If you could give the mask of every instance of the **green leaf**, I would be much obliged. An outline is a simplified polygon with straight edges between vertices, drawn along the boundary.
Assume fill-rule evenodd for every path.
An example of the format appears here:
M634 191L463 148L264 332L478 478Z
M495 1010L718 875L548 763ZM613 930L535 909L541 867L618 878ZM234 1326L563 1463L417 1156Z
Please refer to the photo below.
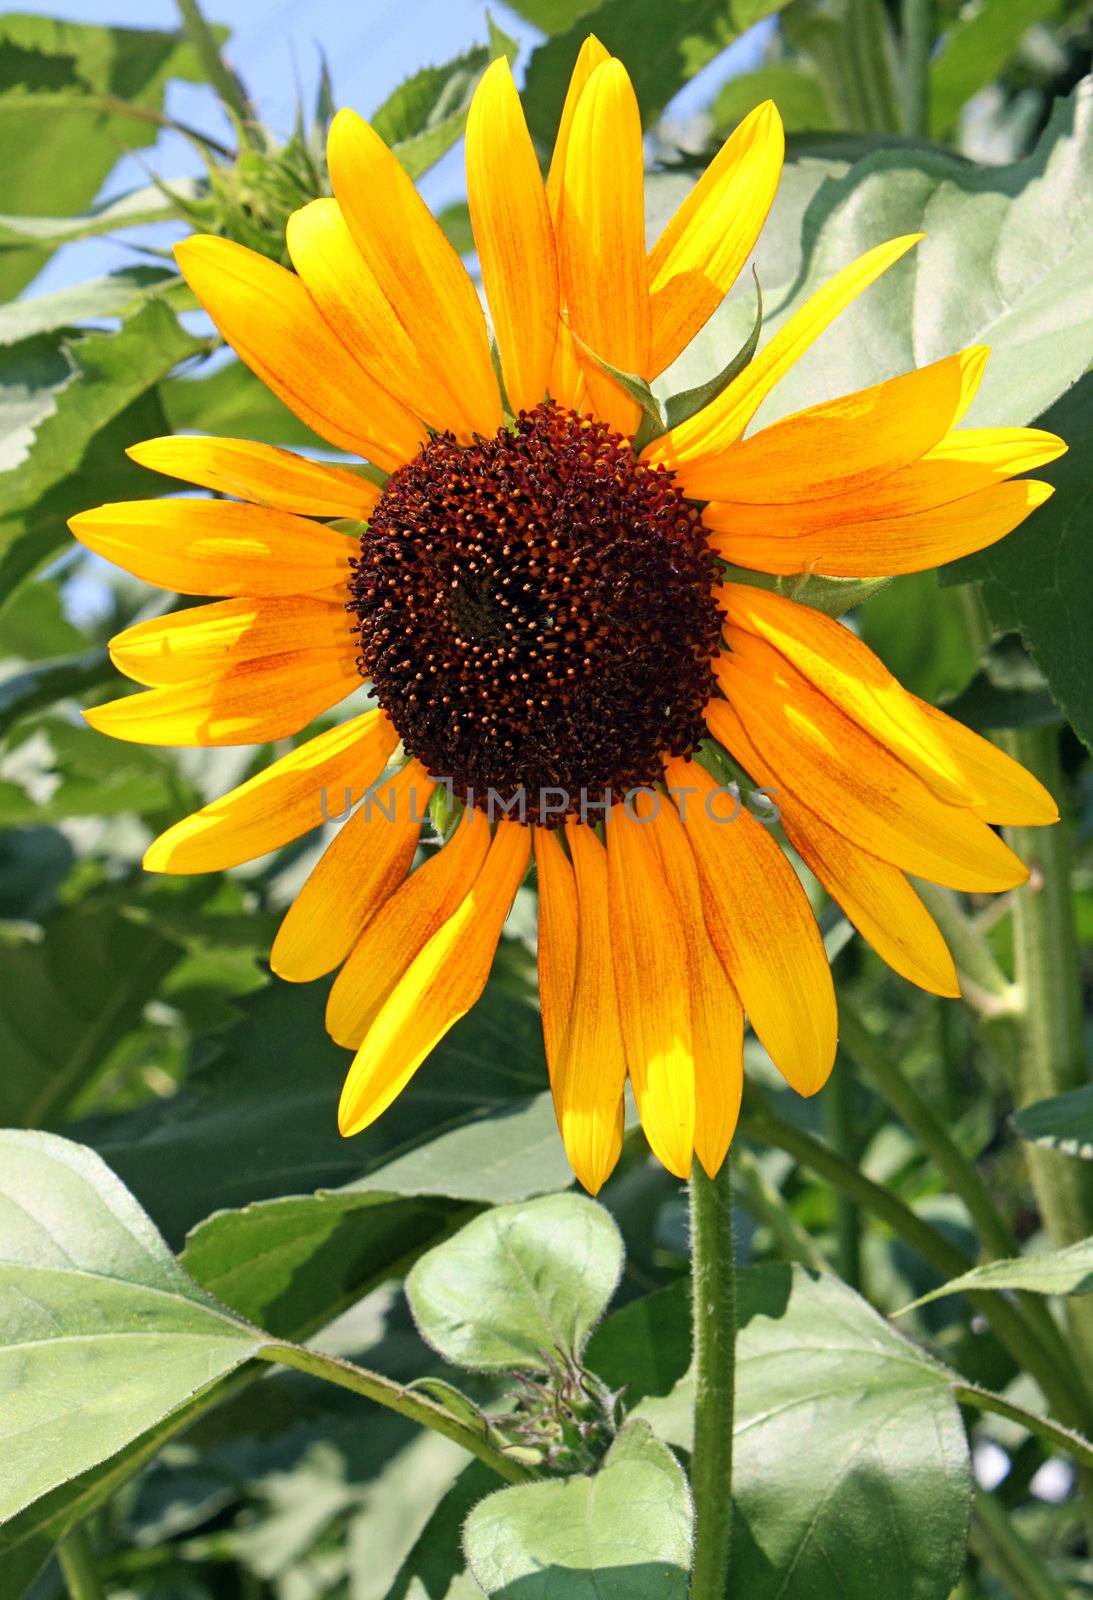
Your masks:
M17 761L19 781L0 784L0 826L9 827L81 817L109 817L126 813L161 816L185 801L188 790L171 758L160 749L135 745L123 746L60 714L39 718L18 734L31 737L37 759L32 770L21 752ZM48 664L37 681L44 700L76 694L79 681ZM10 680L0 686L0 707L9 685ZM89 672L84 682L103 681ZM22 674L14 682L25 682L30 674Z
M859 625L862 637L880 656L907 690L932 703L953 697L969 683L976 670L979 658L969 639L964 610L957 592L940 588L935 572L905 574L883 588L860 612Z
M557 34L571 28L578 20L596 10L602 0L507 0L509 8L525 20L549 35ZM590 31L595 31L590 20L588 27Z
M152 301L114 333L91 332L68 347L74 366L72 378L56 392L54 409L38 425L26 458L0 482L0 598L58 549L71 542L63 517L58 517L58 497L74 511L95 503L94 480L101 472L115 473L118 464L106 457L106 447L121 450L108 430L133 407L180 361L204 346L185 331L166 305ZM125 444L141 436L130 434Z
M125 269L37 297L19 300L0 308L0 345L9 345L36 334L74 326L92 319L130 316L152 299L164 298L165 291L180 291L189 298L189 293L176 272L149 266L138 266Z
M959 1292L987 1290L1011 1291L1020 1290L1041 1294L1069 1296L1093 1293L1093 1236L1061 1249L1039 1251L1017 1258L987 1262L961 1275L902 1308L900 1315L928 1302Z
M172 182L146 185L100 205L93 206L86 214L66 217L0 215L0 246L26 244L36 246L54 246L174 219L178 214L174 198L184 207L206 198L206 186L191 179L181 179Z
M47 922L44 936L4 944L0 972L0 1054L6 1066L0 1081L0 1120L29 1127L53 1124L108 1064L112 1051L138 1020L161 979L180 957L178 945L113 907L81 904L61 912Z
M849 261L886 239L921 230L927 237L851 305L778 384L757 417L757 427L837 395L845 394L982 342L993 347L983 384L967 415L968 426L1009 426L1031 422L1072 385L1093 359L1093 301L1087 264L1093 248L1093 205L1085 177L1093 160L1093 82L1087 81L1056 109L1032 156L1011 167L978 167L947 153L911 147L878 151L818 187L804 215L804 264L795 279L768 275L760 259L768 306L764 343L785 324L787 317ZM678 382L714 368L738 345L751 313L736 295L711 320L687 350Z
M571 26L536 49L529 62L522 96L530 130L547 147L553 142L573 65L587 34L593 30L609 52L626 60L645 124L653 120L684 84L752 25L781 9L786 0L737 0L730 6L723 0L619 0L606 0L596 8L594 17L578 16ZM634 50L634 40L641 40L641 51Z
M946 584L978 579L990 619L999 631L1017 630L1046 679L1052 695L1082 739L1093 749L1093 659L1088 648L1089 620L1093 612L1093 547L1089 538L1090 515L1093 510L1093 375L1086 375L1037 422L1041 426L1057 433L1070 444L1068 454L1037 472L1037 477L1055 484L1056 494L1016 531L998 543L943 569L940 580Z
M546 1081L538 1011L494 982L470 1015L455 1027L387 1113L368 1130L348 1141L337 1133L337 1101L351 1057L328 1038L323 1020L328 984L318 983L301 989L279 983L237 1002L242 1021L217 1039L217 1051L170 1101L98 1121L80 1134L100 1150L172 1241L211 1211L290 1193L365 1181L386 1192L439 1194L470 1201L515 1198L564 1185L570 1178L556 1129L549 1133L545 1101L532 1113L527 1102L543 1093Z
M475 1506L465 1524L464 1544L471 1571L486 1595L514 1600L614 1600L686 1600L694 1513L685 1476L672 1452L640 1422L630 1422L619 1434L598 1473L557 1482L543 1482L500 1490Z
M864 1300L836 1278L779 1263L744 1269L739 1275L733 1561L735 1582L750 1600L810 1600L831 1592L831 1573L837 1572L839 1600L946 1600L963 1567L972 1483L964 1428L950 1389L952 1375L889 1326ZM647 1399L636 1409L668 1443L690 1449L694 1384L688 1376L667 1397Z
M774 99L786 130L833 130L836 126L821 81L804 66L778 63L730 78L719 90L710 109L715 134L724 138L759 104L767 99Z
M262 1334L231 1316L183 1272L132 1197L93 1153L46 1133L0 1132L0 1329L0 1383L7 1397L0 1428L0 1521L123 1449L250 1359L265 1342Z
M434 165L462 135L475 89L491 60L502 53L512 62L518 49L513 41L493 27L490 46L477 46L439 67L425 66L402 83L375 112L371 124L398 156L408 173L415 180Z
M200 65L182 33L63 22L47 17L14 13L0 18L0 144L19 158L5 160L0 171L0 211L19 218L40 215L51 219L75 214L89 206L122 152L151 144L159 133L156 119L170 78L202 79ZM0 299L11 299L38 271L51 252L49 240L0 252ZM102 97L109 97L112 112L104 112Z
M758 273L753 266L756 295L756 310L754 323L751 330L739 348L718 373L703 383L684 391L675 393L666 401L664 408L666 429L670 429L687 420L713 401L742 372L752 359L757 348L763 323L763 295Z
M1093 1160L1093 1084L1024 1107L1014 1113L1011 1120L1021 1137L1042 1147L1088 1160Z
M422 1336L452 1364L475 1370L544 1369L558 1354L579 1359L592 1328L602 1315L618 1283L623 1257L621 1238L609 1213L595 1202L573 1194L561 1194L491 1210L421 1258L407 1276L406 1293Z
M985 0L975 11L946 30L939 48L930 65L930 131L934 138L944 138L956 128L962 106L974 95L997 79L1016 53L1030 28L1060 13L1060 0Z
M436 1245L468 1211L434 1199L405 1198L380 1192L322 1192L308 1196L292 1196L263 1202L235 1211L219 1211L198 1225L189 1235L180 1263L199 1282L227 1306L279 1336L302 1340L385 1280L400 1277L424 1249Z

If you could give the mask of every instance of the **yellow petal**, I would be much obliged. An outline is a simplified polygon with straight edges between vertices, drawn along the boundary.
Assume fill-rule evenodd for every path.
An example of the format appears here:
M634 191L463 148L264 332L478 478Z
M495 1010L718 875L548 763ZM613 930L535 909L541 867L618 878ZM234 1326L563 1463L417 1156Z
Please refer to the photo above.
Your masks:
M691 1033L694 1055L695 1097L695 1154L710 1177L720 1170L733 1138L739 1114L743 1083L743 1010L738 995L713 946L706 925L699 877L694 856L679 815L665 796L659 804L651 802L642 809L644 796L635 797L640 813L644 815L650 845L658 854L664 879L674 896L684 931L690 976Z
M552 1081L563 1050L572 1008L577 960L578 919L576 882L572 868L556 832L538 828L533 831L538 884L538 977L544 1044L548 1070Z
M450 395L436 376L431 359L421 353L410 332L403 326L353 239L337 201L325 197L310 203L290 216L285 234L292 262L330 329L361 365L415 416L439 431L449 429L469 440L473 422L458 399Z
M693 849L702 885L706 923L712 940L758 1036L777 1067L796 1091L809 1096L826 1082L834 1059L837 1031L835 998L827 958L807 898L786 856L764 828L744 809L719 804L716 781L698 763L673 758L666 765L666 774Z
M679 483L688 495L700 499L778 505L783 515L794 510L793 502L813 503L832 496L866 495L876 481L920 458L945 436L957 415L968 384L982 373L990 350L979 345L918 370L797 413L763 429L715 457L690 462L679 470Z
M767 394L836 316L921 238L922 234L905 236L873 249L843 269L815 294L780 328L735 381L704 409L648 446L641 459L649 463L662 463L671 467L725 450L739 439Z
M750 255L768 213L778 185L784 153L784 135L781 120L772 100L757 106L733 132L670 221L648 257L651 306L650 377L666 369L720 305Z
M215 677L157 687L85 710L86 721L98 731L125 741L179 747L257 744L291 735L361 686L352 643L335 648L295 651L232 664Z
M681 1180L689 1177L694 1152L695 1102L694 1050L691 1035L691 1002L686 930L640 815L629 817L623 805L614 806L606 827L610 915L616 991L623 1040L631 1084L649 1145L661 1163Z
M359 650L352 636L344 605L311 597L295 596L269 599L230 599L192 608L136 624L109 640L109 650L115 665L132 680L148 686L162 686L210 678L243 661L291 653L301 647L342 653L347 663L353 662Z
M566 155L576 107L590 76L597 66L610 59L609 53L594 35L589 35L583 43L572 72L556 138L546 186L547 197L555 234L558 230ZM586 414L592 408L574 340L564 324L559 324L549 385L550 394L563 406Z
M411 760L390 781L381 783L343 823L298 893L281 924L270 954L270 966L279 976L293 982L305 982L326 974L343 961L366 924L405 878L412 862L433 783L418 762Z
M557 228L559 269L570 328L600 357L622 371L645 374L649 357L648 275L644 233L644 164L640 117L632 85L621 63L612 58L594 69L577 105L569 136ZM635 429L641 409L595 362L581 353L584 376L597 415L626 435Z
M503 420L484 317L476 291L460 259L395 156L367 123L349 109L339 110L330 127L327 150L332 185L349 230L370 271L419 351L426 353L440 384L458 403L474 430L486 436L494 435Z
M597 1193L617 1162L621 1148L626 1060L622 1042L611 947L612 933L608 896L607 853L591 828L569 820L565 829L575 876L578 907L578 945L573 1004L566 1040L552 1080L555 1109L566 1151L578 1179L591 1194Z
M398 735L382 710L372 710L310 739L254 777L168 829L147 850L142 864L147 871L183 874L222 870L255 859L305 834L356 800L384 769L398 742Z
M489 827L483 811L468 810L452 838L407 877L366 926L332 985L326 1012L326 1029L341 1046L358 1049L383 1005L416 956L471 892L490 845Z
M726 560L749 569L775 574L817 573L835 577L891 576L929 569L986 547L1008 534L1054 494L1053 486L1037 480L1022 479L994 484L960 499L912 514L883 518L870 517L865 507L852 519L842 520L834 509L826 526L795 534L791 530L765 533L738 531L742 524L733 516L719 511L705 518L712 548ZM722 521L732 522L732 532L717 528Z
M390 1105L422 1062L457 1021L469 1011L484 990L503 925L528 864L530 831L518 823L501 821L474 885L457 909L424 946L388 998L355 1057L344 1086L339 1107L339 1128L346 1137L364 1129Z
M733 746L752 777L776 796L780 819L791 844L862 936L894 971L931 993L952 997L960 995L955 966L940 930L901 871L855 845L787 791L779 787L727 702L718 702L718 727L733 729Z
M990 429L964 429L947 434L928 454L927 460L971 464L988 467L999 477L1010 477L1022 472L1034 470L1065 454L1068 446L1061 438L1047 431L1029 428L994 428Z
M993 744L956 720L923 701L916 701L921 711L947 745L967 775L980 800L972 809L977 816L991 823L1014 826L1039 826L1053 824L1059 820L1058 808L1051 794L1031 773Z
M1010 888L1026 879L1026 869L998 836L968 810L943 803L921 779L809 684L763 642L740 635L736 650L721 656L715 669L723 690L763 760L783 786L861 848L919 877L971 892ZM722 723L719 700L707 705L707 721L715 736L731 749L732 730Z
M466 163L468 202L474 237L501 360L506 391L513 410L532 409L542 401L547 391L559 322L559 289L553 232L539 166L507 59L496 59L483 76L472 101L466 130Z
M610 54L594 34L589 34L583 42L572 71L556 137L546 185L548 201L553 219L557 222L563 196L565 166L573 122L579 102L590 77L597 67L611 59Z
M314 522L279 511L225 501L157 499L112 503L79 513L68 521L71 531L85 547L149 583L187 595L276 596L306 593L346 583L356 544L344 534Z
M366 478L348 470L306 459L289 451L245 440L179 435L151 439L129 447L126 453L137 463L153 471L273 509L319 517L341 517L367 520L379 499L380 488Z
M300 279L286 269L228 239L196 234L174 247L183 276L223 336L243 361L298 417L330 443L367 458L385 470L392 470L412 457L427 436L415 417L373 380L328 327Z
M815 610L754 586L727 584L716 591L729 620L725 635L731 645L739 628L765 640L824 695L919 774L940 797L956 804L970 804L977 798L963 768L917 705L868 646L845 626Z

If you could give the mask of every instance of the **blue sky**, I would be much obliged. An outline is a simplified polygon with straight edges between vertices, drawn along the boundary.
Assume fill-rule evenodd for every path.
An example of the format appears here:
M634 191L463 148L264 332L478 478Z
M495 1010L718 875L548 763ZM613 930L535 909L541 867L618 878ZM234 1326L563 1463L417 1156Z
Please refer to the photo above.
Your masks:
M294 121L298 82L303 85L306 104L312 104L321 51L329 62L338 101L369 115L403 79L424 63L440 63L486 37L486 7L477 0L229 0L219 5L206 0L206 16L230 26L233 34L226 54L247 82L264 122L286 134ZM171 0L22 0L19 10L90 22L147 27L178 27L178 14ZM116 240L82 242L59 252L27 292L40 294L132 261L132 253ZM117 194L144 183L149 169L166 178L196 171L193 153L182 140L167 134L155 148L121 162L102 193ZM703 103L722 79L755 64L765 28L754 29L687 86L670 109L684 116ZM227 129L210 91L194 85L173 84L166 109L179 119L214 135ZM427 175L420 186L430 204L441 205L463 193L463 161L461 144ZM518 80L530 50L542 35L496 0L491 8L497 21L522 46L516 69ZM155 234L157 243L166 243L183 229Z

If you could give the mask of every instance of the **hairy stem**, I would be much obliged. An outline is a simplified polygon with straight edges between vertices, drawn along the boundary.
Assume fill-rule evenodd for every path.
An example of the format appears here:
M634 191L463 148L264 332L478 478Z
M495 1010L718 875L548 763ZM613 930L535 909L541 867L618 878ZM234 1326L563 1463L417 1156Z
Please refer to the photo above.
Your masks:
M925 137L929 124L929 61L933 29L932 0L901 0L901 96L904 130L912 136Z
M479 1431L420 1393L406 1388L381 1375L336 1357L299 1345L268 1345L259 1350L259 1358L295 1369L350 1390L451 1439L511 1483L528 1482L535 1474L509 1457L489 1438L486 1430Z
M727 1159L715 1179L708 1178L696 1161L690 1184L693 1304L693 1341L696 1375L691 1476L696 1522L694 1565L691 1590L692 1600L725 1600L728 1583L732 1517L731 1501L736 1335L735 1276L730 1170Z

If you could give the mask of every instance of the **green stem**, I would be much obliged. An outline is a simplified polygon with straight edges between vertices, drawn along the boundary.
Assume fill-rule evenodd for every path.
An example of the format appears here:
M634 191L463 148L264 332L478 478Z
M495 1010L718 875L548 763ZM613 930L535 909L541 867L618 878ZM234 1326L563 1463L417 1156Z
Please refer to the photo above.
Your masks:
M1089 1081L1084 1048L1079 961L1071 898L1069 838L1065 823L1046 828L1014 828L1007 831L1009 842L1031 869L1031 880L1013 896L1015 974L1021 1002L1016 1096L1018 1107L1083 1086ZM1038 1207L1051 1242L1060 1247L1077 1241L1093 1231L1093 1165L1028 1143L1025 1150ZM1062 786L1056 731L1045 728L1017 730L1004 735L1005 749L1058 797ZM1083 1351L1093 1377L1093 1304L1071 1297L1067 1309L1079 1354Z
M918 881L915 887L940 928L962 976L971 981L975 991L966 997L975 1009L992 1017L1014 1017L1019 1003L1017 990L996 962L988 944L971 917L965 914L952 891L923 881Z
M479 1431L420 1393L406 1388L381 1375L347 1361L301 1345L267 1345L258 1350L259 1358L304 1372L368 1398L454 1441L512 1484L530 1481L535 1474L508 1456L490 1440L486 1431Z
M1059 1585L1032 1548L1014 1529L1004 1509L994 1497L981 1489L976 1492L970 1541L973 1552L1003 1581L1015 1600L1067 1600L1067 1592Z
M952 1386L953 1397L962 1404L971 1405L982 1411L994 1413L1016 1423L1028 1431L1039 1435L1068 1454L1085 1470L1093 1469L1093 1444L1079 1433L1060 1424L1049 1418L1009 1401L1006 1397L977 1385L960 1382Z
M205 19L196 0L177 0L178 9L188 38L200 62L207 81L214 90L225 107L239 123L242 133L253 142L254 124L254 112L240 80L227 66L223 59L215 36Z
M690 1600L725 1600L728 1584L732 1515L731 1502L736 1336L735 1276L730 1169L727 1159L715 1179L709 1179L696 1162L690 1183L693 1304L693 1342L696 1374L691 1482L695 1506L695 1551Z
M756 1090L749 1087L742 1118L742 1131L785 1151L883 1221L946 1278L956 1277L973 1266L971 1259L936 1228L926 1222L887 1189L875 1183L823 1142L779 1118ZM1083 1427L1089 1401L1084 1386L1076 1383L1070 1366L1061 1367L1054 1347L1045 1345L1035 1324L1030 1322L1021 1306L1002 1295L970 1291L968 1301L984 1317L1018 1365L1034 1376L1055 1414L1067 1425Z
M923 137L927 134L929 122L929 62L932 39L932 0L902 0L901 9L902 80L901 92L904 128L909 135Z
M95 1560L85 1528L80 1524L68 1534L58 1547L57 1556L70 1600L105 1600Z
M856 1164L857 1152L855 1148L851 1102L854 1076L850 1070L839 1070L832 1074L823 1101L827 1136L834 1149L849 1162ZM861 1292L861 1210L846 1193L835 1192L836 1270L846 1283L857 1291ZM848 1068L849 1064L844 1062L841 1067Z

